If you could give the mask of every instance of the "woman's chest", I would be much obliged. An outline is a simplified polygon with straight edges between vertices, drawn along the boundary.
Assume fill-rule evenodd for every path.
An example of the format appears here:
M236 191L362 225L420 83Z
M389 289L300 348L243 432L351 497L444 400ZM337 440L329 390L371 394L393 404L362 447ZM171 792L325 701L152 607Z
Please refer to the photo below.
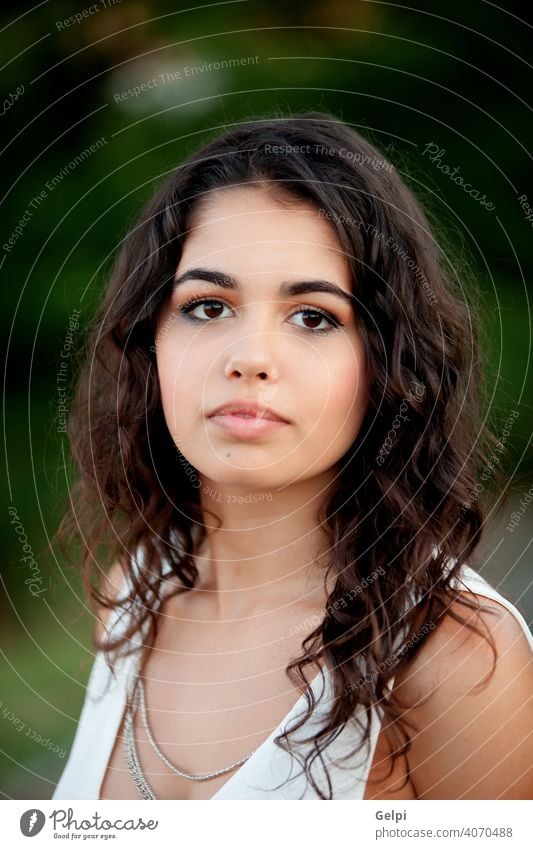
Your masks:
M132 733L126 735L130 750L133 736L141 769L156 798L187 799L211 799L226 782L237 776L238 767L204 781L193 780L178 773L196 776L221 771L242 761L268 739L292 710L302 694L284 671L289 661L300 654L301 636L291 635L286 622L256 623L254 631L242 628L231 635L221 629L198 627L182 621L179 631L162 627L152 651L142 667L145 711L140 700L132 724ZM125 723L123 716L105 773L99 798L138 798L138 793L124 748Z
M132 732L127 737L130 751L134 739L139 767L156 798L189 800L210 799L228 782L235 780L235 794L239 798L238 771L245 759L277 732L299 702L303 711L307 702L285 671L290 660L301 655L302 630L295 627L294 620L279 617L270 621L256 621L253 628L235 627L229 630L206 625L204 621L181 620L177 629L163 619L154 647L142 667L145 711L140 704L133 719ZM387 777L391 761L386 739L383 731L378 738L363 798L397 799L416 798L410 782L400 789L404 774L403 761L396 762L392 775ZM100 789L100 798L136 799L139 795L124 747L125 724L123 715ZM205 780L194 780L181 774L197 776L226 770L231 765L235 768ZM307 667L307 677L313 678L317 670Z

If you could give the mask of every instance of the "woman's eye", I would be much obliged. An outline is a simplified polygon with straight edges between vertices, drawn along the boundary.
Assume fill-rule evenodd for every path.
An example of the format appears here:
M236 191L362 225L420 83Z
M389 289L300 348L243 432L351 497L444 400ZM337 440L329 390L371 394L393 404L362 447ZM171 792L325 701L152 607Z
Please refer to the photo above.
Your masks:
M214 315L212 314L213 310L216 312L218 308L227 306L218 300L203 299L201 300L191 301L179 307L179 311L186 316L191 316L193 320L204 321L208 321L213 318L219 318L220 314L218 313ZM202 308L206 307L207 317L203 318L193 313L200 307Z
M225 308L232 309L218 299L203 299L190 300L178 308L179 312L192 321L208 323L215 319L224 317L220 311ZM295 325L311 333L327 333L342 325L336 317L320 310L307 307L295 312L289 317L302 316L306 322L310 322L312 324Z
M306 321L311 321L312 326L311 327L304 325L304 329L314 332L328 332L341 324L335 318L315 309L306 308L293 313L291 317L298 316L303 316ZM322 322L326 322L326 326L318 327Z

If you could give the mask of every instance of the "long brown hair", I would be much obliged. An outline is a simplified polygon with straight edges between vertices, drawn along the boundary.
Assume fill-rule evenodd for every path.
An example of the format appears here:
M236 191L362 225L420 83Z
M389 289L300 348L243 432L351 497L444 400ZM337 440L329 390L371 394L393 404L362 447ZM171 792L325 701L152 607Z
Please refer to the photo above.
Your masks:
M394 736L393 762L410 750L410 740L398 699L387 691L387 683L409 663L444 613L478 631L449 607L456 601L478 610L477 602L452 587L453 579L478 545L482 531L486 490L477 480L502 446L485 425L485 375L476 316L483 310L471 278L467 303L416 198L381 152L345 123L328 113L309 112L246 121L211 139L171 172L124 239L103 299L88 332L67 431L78 473L57 538L67 553L74 539L81 543L81 571L91 605L129 611L129 619L121 634L94 642L110 663L133 650L130 638L145 626L148 646L155 641L164 562L181 583L173 594L193 590L198 574L194 558L206 535L198 492L180 461L163 416L154 352L155 324L169 294L194 210L216 189L251 183L266 186L283 197L313 204L334 230L352 271L358 326L364 346L370 392L365 420L352 446L340 460L335 490L316 516L328 537L330 561L324 580L336 577L321 623L303 635L302 654L285 671L299 686L309 684L306 668L320 670L322 658L333 671L333 700L324 726L310 738L314 750L301 763L319 798L331 798L331 779L326 796L313 775L312 763L362 705L367 722L358 751L370 738L369 709L376 707ZM98 589L98 573L118 559L132 586L127 598L110 598ZM276 737L276 743L290 751L290 730ZM307 718L314 708L313 694L307 691ZM134 568L135 553L142 551L142 566Z

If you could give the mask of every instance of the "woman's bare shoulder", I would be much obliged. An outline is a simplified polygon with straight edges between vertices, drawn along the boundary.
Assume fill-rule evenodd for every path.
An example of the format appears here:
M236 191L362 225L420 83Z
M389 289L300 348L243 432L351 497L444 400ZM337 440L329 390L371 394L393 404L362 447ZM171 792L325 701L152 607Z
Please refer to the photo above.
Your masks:
M527 663L533 659L533 652L523 628L517 618L508 608L491 598L479 594L461 593L462 598L474 598L483 606L477 611L457 601L450 605L445 615L436 623L429 623L432 628L420 651L398 680L411 697L415 697L418 687L423 694L438 687L452 675L456 683L462 682L471 687L477 686L492 667L493 655L487 638L491 637L498 653L497 668L499 675L518 657ZM466 620L466 624L456 618Z
M455 601L449 612L457 614L479 630L479 635L447 614L439 620L415 658L396 680L395 692L405 705L404 717L415 724L417 730L410 731L412 743L408 758L412 781L419 799L513 799L530 798L533 790L533 740L532 730L533 653L523 627L510 610L490 597L476 596L485 610L474 611ZM495 659L486 635L492 638L496 654Z

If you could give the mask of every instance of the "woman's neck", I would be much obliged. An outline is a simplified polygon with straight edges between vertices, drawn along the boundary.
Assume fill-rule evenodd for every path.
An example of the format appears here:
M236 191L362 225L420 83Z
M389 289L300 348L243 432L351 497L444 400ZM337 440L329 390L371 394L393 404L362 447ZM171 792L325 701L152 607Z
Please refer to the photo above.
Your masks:
M195 555L199 573L197 588L210 603L217 618L236 618L240 615L269 610L285 604L324 605L329 592L324 589L325 572L330 560L326 535L317 518L329 481L315 479L299 484L279 491L271 491L271 500L253 500L251 492L248 497L224 490L220 485L216 486L217 500L202 493L202 505L206 510L207 537ZM216 527L212 514L216 514L221 526ZM201 492L207 492L205 480Z

